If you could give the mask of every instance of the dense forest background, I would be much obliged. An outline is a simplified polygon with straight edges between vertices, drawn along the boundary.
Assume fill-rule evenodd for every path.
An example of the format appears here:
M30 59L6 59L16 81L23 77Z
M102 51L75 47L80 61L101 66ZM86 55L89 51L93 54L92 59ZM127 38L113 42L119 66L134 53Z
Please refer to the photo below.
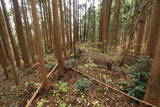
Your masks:
M84 1L76 0L0 0L0 72L0 106L18 106L23 107L36 106L40 107L44 106L55 107L53 106L68 107L77 105L81 107L87 106L96 107L125 107L135 107L139 106L144 107L160 106L160 39L159 40L160 34L160 0L82 0Z

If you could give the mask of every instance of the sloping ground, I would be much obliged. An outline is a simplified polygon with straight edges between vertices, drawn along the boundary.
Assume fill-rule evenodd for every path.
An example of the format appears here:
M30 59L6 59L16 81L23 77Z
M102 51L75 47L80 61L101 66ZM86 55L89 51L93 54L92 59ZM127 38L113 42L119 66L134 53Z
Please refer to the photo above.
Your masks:
M1 105L13 107L18 106L23 107L26 103L27 101L32 95L36 89L36 87L40 84L39 75L38 77L39 73L38 66L37 66L30 70L28 70L22 67L17 70L17 74L20 82L18 87L15 86L14 80L12 76L11 70L8 66L9 72L9 78L11 79L5 80L4 81L4 76L2 72L0 72L0 107L1 107ZM46 57L48 64L46 64L48 71L49 71L52 66L55 65L55 61L54 56L52 53L51 55ZM3 71L1 68L0 71Z
M74 106L77 107L137 107L137 103L131 99L120 94L106 87L79 74L72 70L66 70L66 73L62 77L56 78L51 77L50 80L52 84L52 88L50 90L46 91L41 90L40 92L31 106L34 107L36 106L41 107L70 107ZM100 53L100 50L94 47L85 44L78 46L80 47L77 51L77 59L71 58L68 61L69 65L81 70L81 72L89 75L110 85L115 88L120 89L120 90L126 88L129 83L130 79L127 75L126 70L118 67L119 57L120 59L120 53L116 52L109 54L104 54ZM0 84L2 88L0 90L0 101L4 104L10 105L11 107L17 105L21 107L25 106L27 100L29 100L36 89L39 85L38 71L36 67L30 71L26 72L23 70L19 70L18 72L21 78L21 84L18 89L14 86L12 80L3 81L2 79ZM46 59L49 64L47 64L47 67L50 68L55 64L55 60L53 55L49 55Z
M32 106L42 106L47 107L45 106L54 107L106 107L136 107L138 106L137 102L136 102L131 99L104 86L103 85L91 80L88 78L81 75L74 71L70 70L66 70L66 72L64 76L60 78L59 79L58 81L54 79L51 79L53 87L49 91L49 92L44 93L40 93L40 94L33 103ZM130 83L130 79L127 75L126 71L123 71L123 69L118 67L118 63L120 56L121 55L116 52L109 55L105 54L101 54L99 49L86 45L82 45L81 48L77 49L77 59L70 58L68 61L71 64L67 64L72 66L72 63L74 68L80 69L81 72L89 75L104 82L105 83L109 84L113 87L119 89L123 89L128 86L126 85ZM61 84L67 84L66 86L59 88ZM79 90L83 87L84 84L87 85L83 90ZM67 90L64 92L62 91L63 88ZM58 86L54 84L59 84L59 86ZM84 81L80 80L84 79ZM61 83L58 82L61 81ZM79 84L78 86L76 85Z

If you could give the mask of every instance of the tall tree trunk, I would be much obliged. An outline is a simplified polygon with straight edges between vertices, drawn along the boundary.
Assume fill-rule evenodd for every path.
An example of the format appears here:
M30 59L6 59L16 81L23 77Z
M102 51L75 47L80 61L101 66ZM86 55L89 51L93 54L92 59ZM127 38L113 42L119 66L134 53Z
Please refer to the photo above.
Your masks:
M30 32L28 27L27 16L27 12L24 5L26 5L26 4L25 0L21 0L22 12L24 24L25 34L27 39L28 49L29 59L31 63L32 64L34 60L33 48L32 39L32 35L28 32Z
M78 0L73 0L73 49L74 57L76 57L76 46L74 45L76 45L77 31L77 18L76 5L76 1Z
M11 61L11 54L9 48L9 43L10 45L9 39L5 36L1 36L3 44L5 48L4 47L5 54L7 59L5 60L10 61ZM3 27L1 26L0 25L1 34L4 35Z
M11 28L10 24L10 20L7 13L6 5L4 1L5 0L1 0L1 2L3 10L4 15L8 30L9 35L13 49L14 55L16 62L17 66L20 66L20 54L18 48L16 47L16 43L14 37L13 37Z
M28 32L28 36L29 40L28 44L30 44L31 50L32 59L35 63L35 59L34 56L36 55L35 44L34 42L35 40L32 33L32 29L30 24L29 22L29 18L28 14L29 16L27 9L28 9L26 5L23 7L25 8L24 11L25 9L26 21ZM29 9L29 14L31 10L32 9ZM26 2L27 4L27 1ZM32 24L32 23L31 22L31 24Z
M31 65L31 61L30 63L29 56L27 46L25 36L24 34L22 21L20 11L18 0L12 0L14 9L15 13L14 11L15 15L16 23L15 22L16 26L16 30L18 37L18 39L19 43L22 56L22 58L26 67L32 66Z
M118 31L119 23L119 19L121 7L121 0L115 0L115 11L113 24L112 31L112 45L116 46L118 41Z
M66 46L65 35L65 30L64 32L65 28L64 24L65 26L64 22L65 24L64 18L64 14L63 9L62 0L58 1L60 2L60 9L61 23L61 29L62 33L61 31L62 37L62 42L63 46L64 56L66 56Z
M86 43L89 38L89 33L90 27L91 15L91 9L90 6L87 12L88 16L88 19L85 19L89 21L87 21L87 25L85 29L86 29L86 41L85 39Z
M99 43L102 43L102 28L103 22L102 24L103 17L102 19L103 11L103 5L104 5L102 0L101 6L102 4L101 9L101 11L99 17L100 17L99 22L99 36L98 40L99 38Z
M92 44L95 40L95 36L96 30L96 11L95 7L96 9L95 4L95 0L93 0L93 6L94 10L92 11L94 11L93 16L93 24L92 33L93 31L92 40Z
M45 52L47 52L48 48L47 44L47 40L45 31L44 18L43 12L44 10L42 8L42 0L40 0L39 6L40 10L41 20L41 28L43 37L44 43Z
M144 37L145 35L144 40L146 42L147 42L149 37L150 26L151 18L151 14L150 13L152 12L150 12L147 17L146 21L145 30Z
M64 63L62 55L62 53L61 40L60 42L61 38L60 40L61 35L60 30L61 30L60 25L59 15L58 10L58 2L59 1L55 0L52 2L53 12L53 21L54 25L53 23L54 29L54 36L55 34L54 38L54 42L52 43L54 43L55 55L58 61L58 62L59 65L61 72L64 66Z
M1 41L1 38L0 38L0 63L2 65L2 68L3 68L4 74L5 75L5 79L8 79L9 78L8 73L6 68L7 67L6 57L4 52L4 47L2 46L2 41ZM1 36L0 37L3 35L0 33ZM1 32L1 31L0 31Z
M85 13L83 14L85 14L84 18L84 22L83 35L83 41L86 41L86 32L87 20L86 22L87 18L87 0L86 0L85 9Z
M69 33L70 35L69 30L70 30L68 17L69 13L68 15L68 8L66 2L66 0L63 0L64 9L65 19L64 17L65 23L65 31L67 42L67 49L69 49L69 44L70 46L69 41L70 43Z
M69 0L69 16L70 28L69 26L70 30L70 45L71 51L73 49L72 42L73 42L72 35L72 13L71 4L71 0Z
M160 84L159 86L160 80L160 38L157 46L157 49L155 54L155 58L152 66L152 70L149 81L147 87L146 93L145 94L144 101L145 101L154 105L158 107L160 106ZM160 36L160 32L157 32L156 35L153 36ZM147 106L142 104L142 106L140 107L149 107ZM158 28L159 30L160 28L160 27ZM154 5L156 5L155 3Z
M48 22L47 9L46 0L42 0L43 13L44 21L43 19L44 23L44 29L46 40L47 51L47 53L50 48L50 44L49 41L50 43L49 38L49 33L47 23L48 25L47 21Z
M101 27L102 31L102 51L103 53L106 49L105 50L107 43L108 40L109 36L108 38L109 34L109 26L110 12L111 4L111 0L108 1L106 0L103 1L103 5L102 12L103 10L102 15L102 29Z
M156 34L160 31L160 23L159 18L160 20L160 14L157 13L160 11L160 1L159 0L155 0L153 1L154 3L152 11L151 22L149 36L149 40L148 44L147 55L151 57L152 58L154 58L156 51L157 44L158 42L159 37L160 39L159 35Z
M39 59L39 63L40 73L41 79L43 83L43 88L47 89L48 88L50 87L49 82L47 78L47 74L45 65L44 56L42 45L41 37L42 37L40 28L39 23L37 12L36 8L36 4L35 0L33 0L31 1L32 13L33 21L35 33L36 40L37 44L37 48Z
M52 23L53 25L52 19L52 15L51 8L51 4L50 0L48 0L47 4L48 2L48 24L49 34L50 48L52 49L53 44L52 37Z
M2 36L5 36L9 42L9 36L7 27L5 21L4 16L0 7L0 29L2 33ZM9 52L11 56L10 55L11 60L12 70L13 75L16 85L20 84L19 83L16 73L16 65L14 61L14 57L12 53L12 48L10 42L7 47L4 48L8 48Z
M147 9L145 9L145 10L141 16L139 22L137 34L137 37L135 51L135 56L139 56L140 54L141 49L144 35L145 26L147 11Z

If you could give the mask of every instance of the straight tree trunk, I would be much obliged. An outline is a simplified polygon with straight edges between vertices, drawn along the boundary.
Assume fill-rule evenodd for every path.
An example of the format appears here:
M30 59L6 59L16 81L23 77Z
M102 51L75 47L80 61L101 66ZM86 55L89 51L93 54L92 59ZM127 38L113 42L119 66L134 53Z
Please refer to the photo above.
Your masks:
M72 13L71 4L71 0L69 0L69 16L70 28L69 26L70 30L70 45L71 51L73 48L72 41L73 43L72 34Z
M85 9L84 24L83 33L83 41L86 41L86 33L87 21L86 23L87 17L87 0L86 0Z
M109 20L110 14L111 0L108 1L106 0L103 1L103 5L102 12L103 10L102 15L102 29L101 27L102 31L102 51L103 53L106 49L105 50L108 39L109 33Z
M26 12L27 14L27 12L24 5L26 5L26 4L25 0L21 0L22 11L23 19L24 23L25 35L27 39L28 50L29 58L29 59L31 63L32 64L34 60L33 47L32 48L33 44L31 43L32 41L32 35L30 35L30 33L28 32L30 32L28 27L27 18Z
M7 27L5 21L4 16L0 7L0 29L2 33L2 36L5 36L9 42L9 35ZM9 53L11 56L10 55L12 68L13 77L17 86L19 83L16 73L16 65L14 61L14 57L12 53L12 48L10 42L7 47L3 47L6 48L8 48L9 52Z
M142 13L144 14L142 14L140 19L139 22L137 36L136 44L135 51L135 56L139 56L140 54L141 49L144 35L145 25L146 20L147 10L144 10L146 11Z
M11 54L9 48L9 39L5 36L1 36L3 44L5 48L4 49L5 54L7 59L5 60L10 61L11 61ZM3 28L4 27L0 26L1 34L4 35Z
M95 36L96 30L96 13L95 4L95 0L93 0L94 13L93 14L93 26L92 33L93 31L92 40L92 44L95 40Z
M14 55L16 62L17 66L20 66L20 54L18 48L16 47L16 43L14 37L13 37L11 28L10 23L10 19L9 19L7 11L5 2L3 1L5 0L1 0L1 2L2 6L5 19L6 22L9 35L13 49Z
M151 20L150 30L149 35L148 47L146 48L148 48L147 51L147 55L154 59L155 53L156 53L156 49L158 41L159 37L160 39L159 35L156 34L159 32L160 32L160 23L159 18L160 20L160 14L158 14L160 11L160 1L158 0L153 0L154 5L153 6Z
M118 31L119 23L119 19L121 7L121 0L115 0L115 9L114 20L112 30L112 45L115 46L117 45L118 39Z
M99 43L103 44L102 43L102 26L103 22L102 24L103 17L102 19L103 9L103 4L102 3L104 2L101 3L102 7L101 5L102 9L101 7L101 12L99 16L100 17L99 22L99 37L98 40L99 38Z
M50 0L48 0L47 4L48 2L48 24L49 34L50 48L51 50L53 45L52 36L52 23L53 25L52 19L52 15L51 8L51 4Z
M52 2L53 12L53 21L54 25L53 23L54 29L54 36L55 34L54 38L53 42L54 40L53 44L54 42L55 55L58 61L59 66L61 71L59 72L61 72L64 66L64 63L62 55L62 51L61 40L60 42L61 38L60 40L61 35L60 30L61 30L60 25L59 15L58 10L58 2L59 1L55 0Z
M3 49L1 38L0 39L0 63L2 66L4 72L5 78L6 79L8 79L9 78L8 73L6 67L7 66L6 57L4 51L4 47ZM1 32L0 35L2 36Z
M77 18L76 5L76 1L78 0L73 0L73 49L74 57L76 57L76 46L74 45L76 45L77 31Z
M88 19L85 20L88 20L87 23L85 30L86 28L86 40L85 41L87 42L89 38L89 33L90 27L91 15L91 9L90 6L87 13L88 15Z
M62 3L62 0L58 1L60 2L60 9L61 23L61 29L62 33L61 31L62 37L62 42L63 46L64 56L66 56L66 46L65 35L65 30L64 32L65 28L64 24L65 26L64 22L65 23L64 19L64 15Z
M48 45L50 45L49 41L50 43L49 38L49 33L47 23L48 25L47 21L48 23L47 13L47 9L46 0L42 0L43 13L44 21L43 19L44 23L44 30L46 38L46 42L47 50L47 53L50 48L50 46Z
M36 8L36 1L34 0L31 1L32 14L34 27L35 33L36 43L37 41L36 45L37 43L37 50L39 58L39 62L40 74L41 80L43 83L43 88L48 89L50 87L49 82L49 80L47 78L47 74L45 65L44 56L42 45L41 37L42 37L40 28L39 23L39 21Z
M147 42L149 37L150 25L151 19L150 21L151 17L151 16L150 12L148 16L147 16L145 28L145 32L144 37L145 35L144 40L146 42Z
M65 23L65 31L67 42L67 49L69 49L69 41L70 43L69 39L70 41L69 34L69 30L70 30L69 26L68 13L68 8L66 4L66 0L63 0L64 9L65 19L64 17Z
M156 52L154 61L152 66L152 70L149 81L147 87L146 93L145 94L144 101L145 101L154 105L158 107L160 106L160 84L159 86L160 80L160 38L158 43ZM157 34L153 36L160 36L160 32L157 32ZM149 107L147 106L142 104L141 107ZM159 28L160 30L160 27Z
M24 5L25 10L24 8L26 18L26 22L28 31L28 39L29 37L28 41L29 40L28 44L30 44L31 50L31 54L33 62L35 62L35 58L34 57L36 54L35 45L34 41L35 41L32 33L32 29L30 24L29 21L28 10L27 12L28 9L26 5ZM31 10L30 8L29 13ZM24 2L27 3L27 1ZM32 24L32 23L31 22L31 24Z
M44 10L42 8L42 0L40 0L39 6L40 10L41 20L41 28L43 37L44 43L45 52L47 52L48 48L47 44L47 40L45 31L44 18L43 12Z
M23 26L21 17L19 5L18 0L12 0L13 4L14 11L15 15L16 23L15 22L16 26L16 30L18 37L18 39L19 43L22 56L22 58L26 67L32 66L31 65L31 63L29 59L29 55L27 47L27 45L23 29Z

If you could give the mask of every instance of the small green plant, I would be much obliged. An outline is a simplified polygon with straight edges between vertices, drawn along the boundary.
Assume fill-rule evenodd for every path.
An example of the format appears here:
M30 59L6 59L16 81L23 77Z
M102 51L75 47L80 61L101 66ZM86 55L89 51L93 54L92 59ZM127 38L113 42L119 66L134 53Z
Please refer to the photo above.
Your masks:
M97 67L98 66L94 63L88 63L84 65L84 67L89 68Z
M124 90L124 89L129 83L129 81L127 81L123 78L122 77L119 81L119 89Z
M45 99L41 99L39 102L38 100L37 107L42 107L45 102L46 104L47 100Z
M64 82L61 82L61 81L55 84L55 85L58 89L60 92L67 92L68 90L68 83Z
M61 101L59 104L59 107L67 107L66 103Z
M10 87L11 91L11 92L15 92L17 89L17 87L16 86L12 86Z
M75 83L75 87L78 91L82 91L90 86L92 82L88 79L86 78L81 78Z
M105 82L112 84L114 84L114 80L113 82L112 79L108 78L110 79L106 79Z
M122 78L123 79L118 80L120 81L119 84L119 85L126 86L128 84L128 80L127 82L126 80Z
M53 90L53 96L58 98L60 95L58 91L57 90Z
M40 83L36 82L31 82L31 85L32 83L35 87L39 87L40 85Z
M128 72L131 68L132 67L126 64L124 64L121 68L123 73L128 74L130 72Z
M145 92L146 88L150 73L152 65L152 60L148 57L143 58L145 57L141 58L139 58L136 64L131 67L129 76L131 77L133 85L126 89L124 90L131 95L136 97L140 99L143 99Z

